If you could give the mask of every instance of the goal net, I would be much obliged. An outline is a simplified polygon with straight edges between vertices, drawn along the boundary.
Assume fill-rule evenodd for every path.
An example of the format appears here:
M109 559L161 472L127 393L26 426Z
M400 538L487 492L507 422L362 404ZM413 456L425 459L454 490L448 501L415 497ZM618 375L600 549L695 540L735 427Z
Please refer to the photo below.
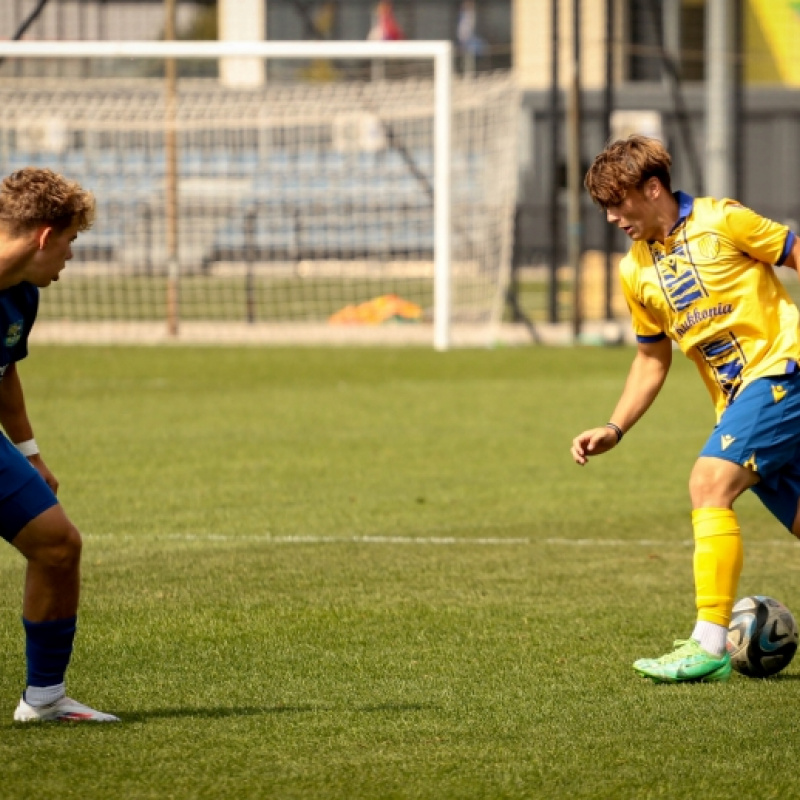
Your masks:
M279 70L269 56L270 43L251 46L272 68L258 85L233 87L219 78L220 43L148 43L162 58L135 56L112 62L113 43L73 43L54 55L60 43L47 43L46 52L21 43L0 43L10 54L0 66L0 170L4 175L27 165L50 167L94 192L99 210L94 227L77 239L73 260L57 285L41 295L39 339L90 341L419 341L439 346L488 343L502 314L510 265L516 192L518 93L509 74L453 80L449 70L450 45L415 56L409 43L390 45L378 63L364 60L376 43L343 44L323 61L309 59L309 43L283 44ZM195 77L164 78L164 56L174 52L179 71L190 54ZM417 69L405 70L389 60L396 51ZM358 79L347 78L346 65L366 65Z

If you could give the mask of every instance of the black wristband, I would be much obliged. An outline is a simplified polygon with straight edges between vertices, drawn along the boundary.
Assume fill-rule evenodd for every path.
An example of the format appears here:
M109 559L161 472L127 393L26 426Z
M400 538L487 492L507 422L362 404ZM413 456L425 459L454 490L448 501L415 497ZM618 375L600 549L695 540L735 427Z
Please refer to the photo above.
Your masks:
M617 436L617 444L621 441L624 435L624 433L621 428L614 423L608 422L605 426L614 430Z

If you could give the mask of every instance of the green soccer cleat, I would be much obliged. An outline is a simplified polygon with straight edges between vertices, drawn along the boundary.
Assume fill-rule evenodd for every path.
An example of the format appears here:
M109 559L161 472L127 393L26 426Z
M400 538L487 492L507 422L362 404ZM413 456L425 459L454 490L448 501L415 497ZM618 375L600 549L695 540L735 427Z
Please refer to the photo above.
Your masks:
M640 675L658 683L707 682L723 682L728 680L732 671L730 655L726 652L720 656L715 656L704 650L695 639L674 641L675 650L657 659L639 659L633 665L634 670Z

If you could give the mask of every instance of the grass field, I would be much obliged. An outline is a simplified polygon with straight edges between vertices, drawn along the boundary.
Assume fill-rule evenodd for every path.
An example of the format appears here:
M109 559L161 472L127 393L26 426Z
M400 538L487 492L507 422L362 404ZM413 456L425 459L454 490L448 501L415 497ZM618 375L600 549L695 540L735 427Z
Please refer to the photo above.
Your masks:
M10 720L23 679L23 643L19 614L23 562L9 546L0 551L0 798L522 798L799 798L793 764L800 754L800 660L775 680L757 681L735 675L728 685L653 686L637 678L629 666L637 656L659 655L692 630L693 605L687 477L712 422L711 405L689 363L680 357L657 404L618 450L580 470L569 460L569 442L580 429L607 420L633 352L627 349L510 349L440 353L426 350L37 348L20 368L44 458L62 481L61 499L85 535L83 600L77 648L69 678L70 694L123 717L117 726L15 725ZM747 555L739 594L770 593L800 613L800 550L752 497L739 501Z

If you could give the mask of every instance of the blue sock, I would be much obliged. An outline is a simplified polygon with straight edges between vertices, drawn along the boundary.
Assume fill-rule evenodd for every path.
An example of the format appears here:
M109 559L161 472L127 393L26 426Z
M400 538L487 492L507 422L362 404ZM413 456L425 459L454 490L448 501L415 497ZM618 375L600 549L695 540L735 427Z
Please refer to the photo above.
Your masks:
M37 623L22 619L26 634L27 683L28 687L44 687L62 684L71 657L77 622L77 617Z

